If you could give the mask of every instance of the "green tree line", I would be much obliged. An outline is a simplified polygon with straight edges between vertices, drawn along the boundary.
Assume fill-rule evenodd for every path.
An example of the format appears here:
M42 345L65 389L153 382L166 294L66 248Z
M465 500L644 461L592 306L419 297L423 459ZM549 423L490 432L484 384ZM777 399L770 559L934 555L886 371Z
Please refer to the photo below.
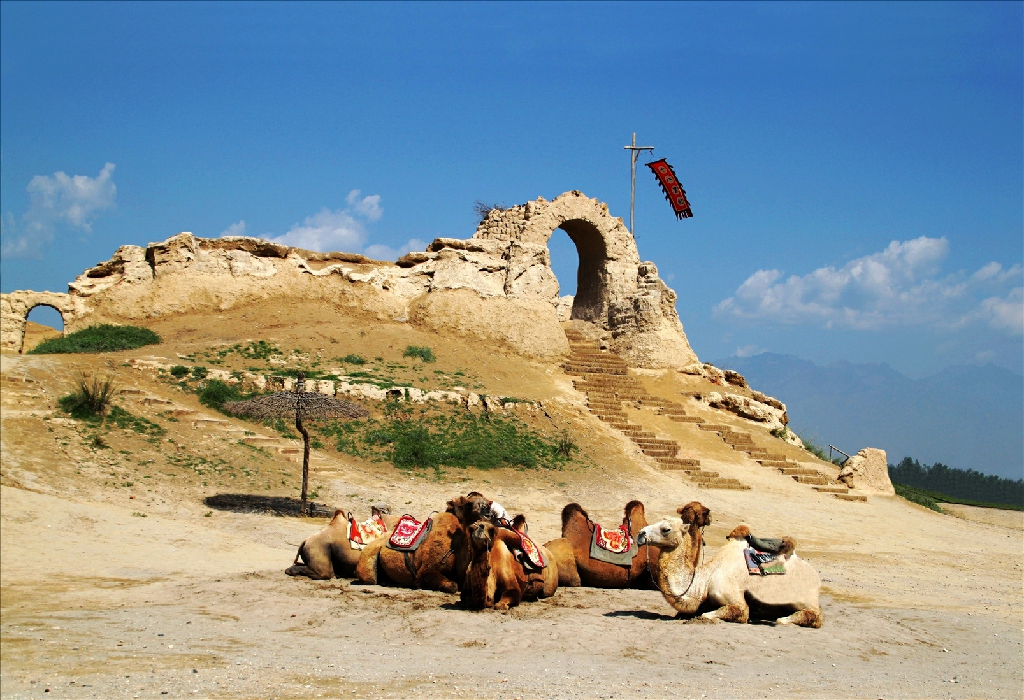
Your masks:
M897 465L888 464L889 477L894 484L900 484L957 498L983 503L1024 506L1024 479L1012 480L971 470L964 470L953 468L938 462L929 467L910 457L906 457Z

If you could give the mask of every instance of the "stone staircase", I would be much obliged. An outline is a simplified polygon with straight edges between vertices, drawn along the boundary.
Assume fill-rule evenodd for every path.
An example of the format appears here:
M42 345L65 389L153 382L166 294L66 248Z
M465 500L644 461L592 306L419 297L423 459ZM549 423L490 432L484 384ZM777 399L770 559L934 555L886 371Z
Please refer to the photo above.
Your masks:
M754 443L750 434L734 431L729 425L701 423L698 427L703 430L718 432L724 442L736 450L745 452L762 466L778 470L783 475L792 477L798 483L811 485L815 491L833 495L836 499L859 502L867 502L867 496L849 493L849 489L846 485L815 469L802 466L797 462L791 460L784 454L770 453L767 448L758 446Z
M622 409L622 402L626 401L657 410L674 421L700 423L702 419L688 416L681 404L648 394L638 380L628 375L626 363L617 355L604 351L578 331L565 329L572 354L563 366L568 374L582 375L582 379L574 380L574 387L587 395L589 410L599 418L621 432L636 444L644 454L656 461L662 469L679 471L700 488L744 490L751 488L734 479L722 477L716 472L701 469L699 459L677 457L681 446L676 441L658 438L655 433L645 430L642 425L630 423Z

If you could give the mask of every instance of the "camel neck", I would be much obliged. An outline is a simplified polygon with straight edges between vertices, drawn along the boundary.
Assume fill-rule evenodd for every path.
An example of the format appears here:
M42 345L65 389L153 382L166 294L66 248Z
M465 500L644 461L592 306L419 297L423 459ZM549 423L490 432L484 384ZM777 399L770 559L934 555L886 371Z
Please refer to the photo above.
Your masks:
M679 611L688 613L695 612L703 600L707 582L696 565L702 543L702 537L700 529L691 524L681 545L671 550L662 549L659 559L658 586L668 602Z

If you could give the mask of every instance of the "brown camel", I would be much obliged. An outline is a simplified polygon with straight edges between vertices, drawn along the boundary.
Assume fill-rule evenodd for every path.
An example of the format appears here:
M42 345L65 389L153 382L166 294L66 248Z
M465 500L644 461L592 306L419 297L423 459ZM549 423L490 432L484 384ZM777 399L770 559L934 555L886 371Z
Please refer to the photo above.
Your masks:
M705 620L747 623L751 616L760 619L774 619L776 623L818 628L823 623L819 601L820 579L813 567L792 552L793 542L784 537L784 549L791 551L784 559L785 575L750 575L743 552L747 545L745 538L749 532L737 528L711 561L698 565L703 543L701 529L711 522L710 511L697 501L678 509L679 519L666 519L642 529L638 540L660 547L658 585L667 601L684 616L700 615Z
M404 553L387 547L387 538L380 538L362 550L356 568L356 579L362 584L377 584L382 579L381 573L395 585L454 593L460 588L456 582L463 582L470 562L469 526L478 520L489 517L488 500L476 495L471 498L461 497L448 501L446 511L433 516L432 528L415 552Z
M585 510L578 503L570 503L562 509L562 537L544 544L553 555L558 569L559 585L572 587L583 586L606 588L652 587L658 575L658 548L648 545L638 547L630 566L619 565L594 559L590 555L591 542L594 534L594 524ZM634 500L625 505L623 523L628 526L630 534L634 537L647 525L644 507L640 501Z
M534 600L538 597L543 598L551 597L557 590L559 583L559 571L556 559L553 554L545 545L534 543L543 557L545 565L540 574L543 584L536 596L531 589L524 594L524 600ZM520 514L513 519L512 528L523 535L528 535L528 527L524 515ZM521 545L513 539L508 542L509 546L513 551Z
M293 565L286 569L285 573L291 576L305 576L318 580L329 579L333 576L340 578L353 576L362 550L352 548L349 539L349 528L352 515L338 509L329 524L318 533L308 538L300 544ZM372 506L371 515L380 515L391 533L399 518L390 515L390 509L385 506Z
M523 597L524 588L529 588L531 583L521 564L515 558L508 546L510 539L518 543L518 535L504 528L498 528L486 520L480 520L470 526L470 540L472 552L472 560L466 572L465 584L462 589L462 602L470 607L481 609L491 608L506 610L519 604ZM539 575L533 588L540 589Z

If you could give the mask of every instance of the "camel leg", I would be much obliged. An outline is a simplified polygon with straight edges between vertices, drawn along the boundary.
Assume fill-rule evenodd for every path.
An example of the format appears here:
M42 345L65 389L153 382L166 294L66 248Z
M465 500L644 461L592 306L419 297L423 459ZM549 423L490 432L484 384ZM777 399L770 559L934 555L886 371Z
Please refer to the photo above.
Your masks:
M415 587L428 590L436 590L447 593L456 593L459 589L458 585L443 574L435 569L431 569L423 573L423 576L417 576Z
M495 610L507 610L511 607L514 607L519 605L521 597L521 593L518 588L512 588L504 590L501 597L494 605Z
M307 566L298 564L290 567L285 570L285 573L290 576L305 576L315 580L326 580L332 578L333 572L327 575L323 575L315 571L311 568Z
M726 622L747 623L749 618L749 607L745 605L725 605L713 611L701 615L701 619Z
M364 549L357 563L355 572L357 580L362 584L375 585L378 583L378 559L382 545L381 543L374 542Z
M785 617L777 619L775 624L782 625L795 625L803 627L820 628L822 623L822 616L820 611L809 609L804 609Z

